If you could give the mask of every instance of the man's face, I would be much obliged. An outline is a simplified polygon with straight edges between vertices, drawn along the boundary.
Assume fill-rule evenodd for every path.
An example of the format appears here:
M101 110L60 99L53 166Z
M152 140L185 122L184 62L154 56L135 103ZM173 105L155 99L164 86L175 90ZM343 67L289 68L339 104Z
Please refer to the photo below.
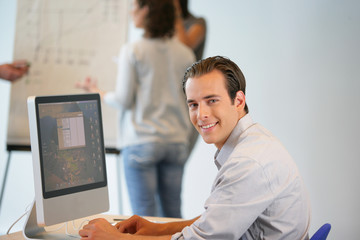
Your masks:
M245 95L240 91L238 92L233 104L226 88L226 80L223 74L219 70L214 70L202 76L188 79L185 88L190 118L194 126L203 138L205 142L209 144L213 143L220 150L224 144L239 120L244 115Z

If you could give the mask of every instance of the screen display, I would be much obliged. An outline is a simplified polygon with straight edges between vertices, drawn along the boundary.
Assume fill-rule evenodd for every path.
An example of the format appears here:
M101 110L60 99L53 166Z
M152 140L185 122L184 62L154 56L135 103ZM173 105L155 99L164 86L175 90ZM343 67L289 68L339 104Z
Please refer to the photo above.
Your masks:
M100 102L97 100L85 100L81 101L47 102L37 104L39 140L40 155L44 197L52 197L90 189L103 186L106 182L105 160L102 128Z

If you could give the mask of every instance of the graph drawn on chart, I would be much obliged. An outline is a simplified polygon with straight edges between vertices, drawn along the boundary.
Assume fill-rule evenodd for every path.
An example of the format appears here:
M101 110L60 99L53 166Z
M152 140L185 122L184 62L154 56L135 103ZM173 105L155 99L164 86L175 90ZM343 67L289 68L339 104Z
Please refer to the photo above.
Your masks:
M76 82L84 80L88 75L97 79L99 87L105 90L114 89L115 85L117 70L115 59L127 38L128 12L127 0L18 0L14 54L14 59L27 59L31 65L29 72L23 79L13 84L11 90L10 113L9 125L8 140L22 138L24 134L19 131L17 127L28 124L17 120L19 116L27 112L26 107L26 98L31 95L46 95L84 93L74 87ZM105 105L103 112L105 125L116 125L113 114L114 110L108 109ZM114 129L104 127L105 135L114 135Z

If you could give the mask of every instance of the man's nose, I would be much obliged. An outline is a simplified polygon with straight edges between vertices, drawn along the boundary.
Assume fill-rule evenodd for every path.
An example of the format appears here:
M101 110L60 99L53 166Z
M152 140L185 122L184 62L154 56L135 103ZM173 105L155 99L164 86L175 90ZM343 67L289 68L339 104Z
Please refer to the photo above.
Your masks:
M205 119L209 117L209 107L204 104L199 104L198 111L198 116L197 116L199 120Z

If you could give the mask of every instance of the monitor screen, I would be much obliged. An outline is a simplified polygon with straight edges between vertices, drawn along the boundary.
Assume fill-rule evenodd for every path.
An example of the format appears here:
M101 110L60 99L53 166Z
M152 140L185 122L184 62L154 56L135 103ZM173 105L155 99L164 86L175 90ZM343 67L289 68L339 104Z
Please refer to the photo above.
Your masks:
M71 101L58 99L58 101L50 102L45 99L38 99L37 103L40 156L44 198L48 198L80 191L106 185L106 170L104 172L105 162L101 121L100 106L96 100L78 100Z

